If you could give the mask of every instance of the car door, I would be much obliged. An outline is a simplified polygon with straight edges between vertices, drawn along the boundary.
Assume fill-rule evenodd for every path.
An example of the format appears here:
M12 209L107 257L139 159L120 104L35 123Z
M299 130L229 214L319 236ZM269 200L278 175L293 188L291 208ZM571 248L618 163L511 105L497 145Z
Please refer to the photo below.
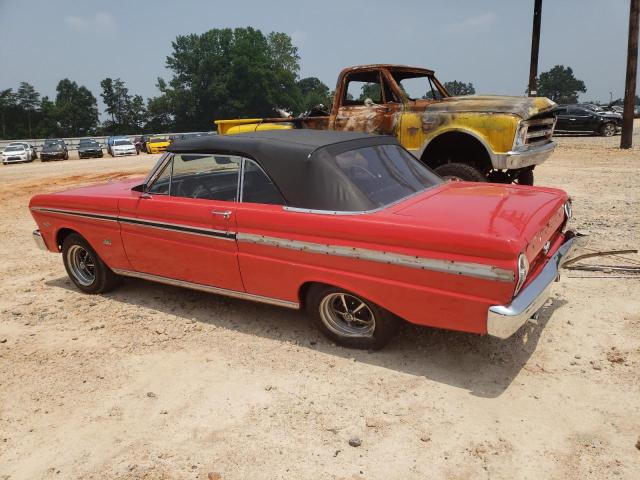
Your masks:
M575 131L586 132L593 131L592 120L594 114L586 109L577 107L569 107L569 122L571 127L570 130Z
M567 107L559 107L555 109L554 114L556 117L556 123L555 130L560 131L571 131L570 125L569 116Z
M131 198L121 201L119 205L119 219L123 244L128 258L135 271L157 276L238 291L243 291L237 259L237 248L235 240L235 214L237 206L241 158L236 156L209 154L171 154L143 192L132 191Z

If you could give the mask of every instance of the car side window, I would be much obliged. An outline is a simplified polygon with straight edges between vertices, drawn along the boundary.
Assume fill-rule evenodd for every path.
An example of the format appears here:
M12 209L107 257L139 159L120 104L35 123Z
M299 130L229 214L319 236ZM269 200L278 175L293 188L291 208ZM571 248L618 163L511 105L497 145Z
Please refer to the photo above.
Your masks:
M237 201L239 176L241 160L239 156L200 154L175 154L158 175L147 191L152 194L161 194L179 197L229 201Z
M277 205L286 205L286 201L277 187L257 163L252 160L244 158L241 202Z
M176 154L173 159L170 188L170 196L228 201L237 201L238 185L241 157L226 155Z

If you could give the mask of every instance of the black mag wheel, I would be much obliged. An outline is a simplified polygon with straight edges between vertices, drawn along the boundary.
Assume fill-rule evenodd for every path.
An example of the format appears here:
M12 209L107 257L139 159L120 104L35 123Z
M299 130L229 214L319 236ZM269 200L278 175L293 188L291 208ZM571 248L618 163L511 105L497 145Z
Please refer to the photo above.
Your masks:
M370 349L378 349L384 347L395 334L401 324L401 320L390 312L375 304L351 292L339 288L322 285L314 285L309 289L306 300L306 305L317 328L328 338L338 344L349 348Z
M94 294L106 292L115 286L119 278L116 274L111 271L89 244L83 237L76 233L72 233L67 236L64 241L62 247L63 262L68 275L77 288L86 293Z

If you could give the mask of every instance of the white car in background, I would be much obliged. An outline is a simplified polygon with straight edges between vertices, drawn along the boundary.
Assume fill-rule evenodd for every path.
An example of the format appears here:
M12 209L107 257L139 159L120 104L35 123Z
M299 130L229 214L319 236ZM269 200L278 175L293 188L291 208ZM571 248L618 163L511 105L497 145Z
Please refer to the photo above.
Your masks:
M10 163L27 162L33 162L32 154L31 150L24 146L24 144L14 144L12 145L8 145L1 154L2 158L2 162L5 166Z
M7 145L8 146L17 146L21 145L25 147L25 149L31 152L31 160L33 160L37 159L37 148L32 145L26 142L12 142Z
M113 156L135 155L139 153L134 144L130 140L126 139L115 139L112 146L112 152Z

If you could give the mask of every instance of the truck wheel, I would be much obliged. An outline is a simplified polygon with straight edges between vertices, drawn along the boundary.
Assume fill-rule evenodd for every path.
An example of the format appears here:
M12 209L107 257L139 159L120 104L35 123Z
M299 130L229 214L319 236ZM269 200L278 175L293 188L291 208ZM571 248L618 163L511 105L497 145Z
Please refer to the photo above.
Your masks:
M379 349L385 346L397 332L401 324L401 320L397 317L379 306L343 289L321 285L315 285L309 289L305 303L314 324L327 338L340 345L351 348L364 349Z
M602 136L609 137L615 135L615 133L616 129L614 123L607 123L601 128L600 132Z
M78 289L86 293L93 294L106 292L114 287L119 277L104 264L98 255L84 238L75 232L67 236L64 241L62 247L63 262L69 277Z
M471 165L460 163L447 163L435 168L435 172L445 180L454 181L485 182L487 181L486 177L477 169Z
M520 173L517 178L517 184L522 185L528 185L530 186L534 184L534 174L533 170L527 170L520 172Z

